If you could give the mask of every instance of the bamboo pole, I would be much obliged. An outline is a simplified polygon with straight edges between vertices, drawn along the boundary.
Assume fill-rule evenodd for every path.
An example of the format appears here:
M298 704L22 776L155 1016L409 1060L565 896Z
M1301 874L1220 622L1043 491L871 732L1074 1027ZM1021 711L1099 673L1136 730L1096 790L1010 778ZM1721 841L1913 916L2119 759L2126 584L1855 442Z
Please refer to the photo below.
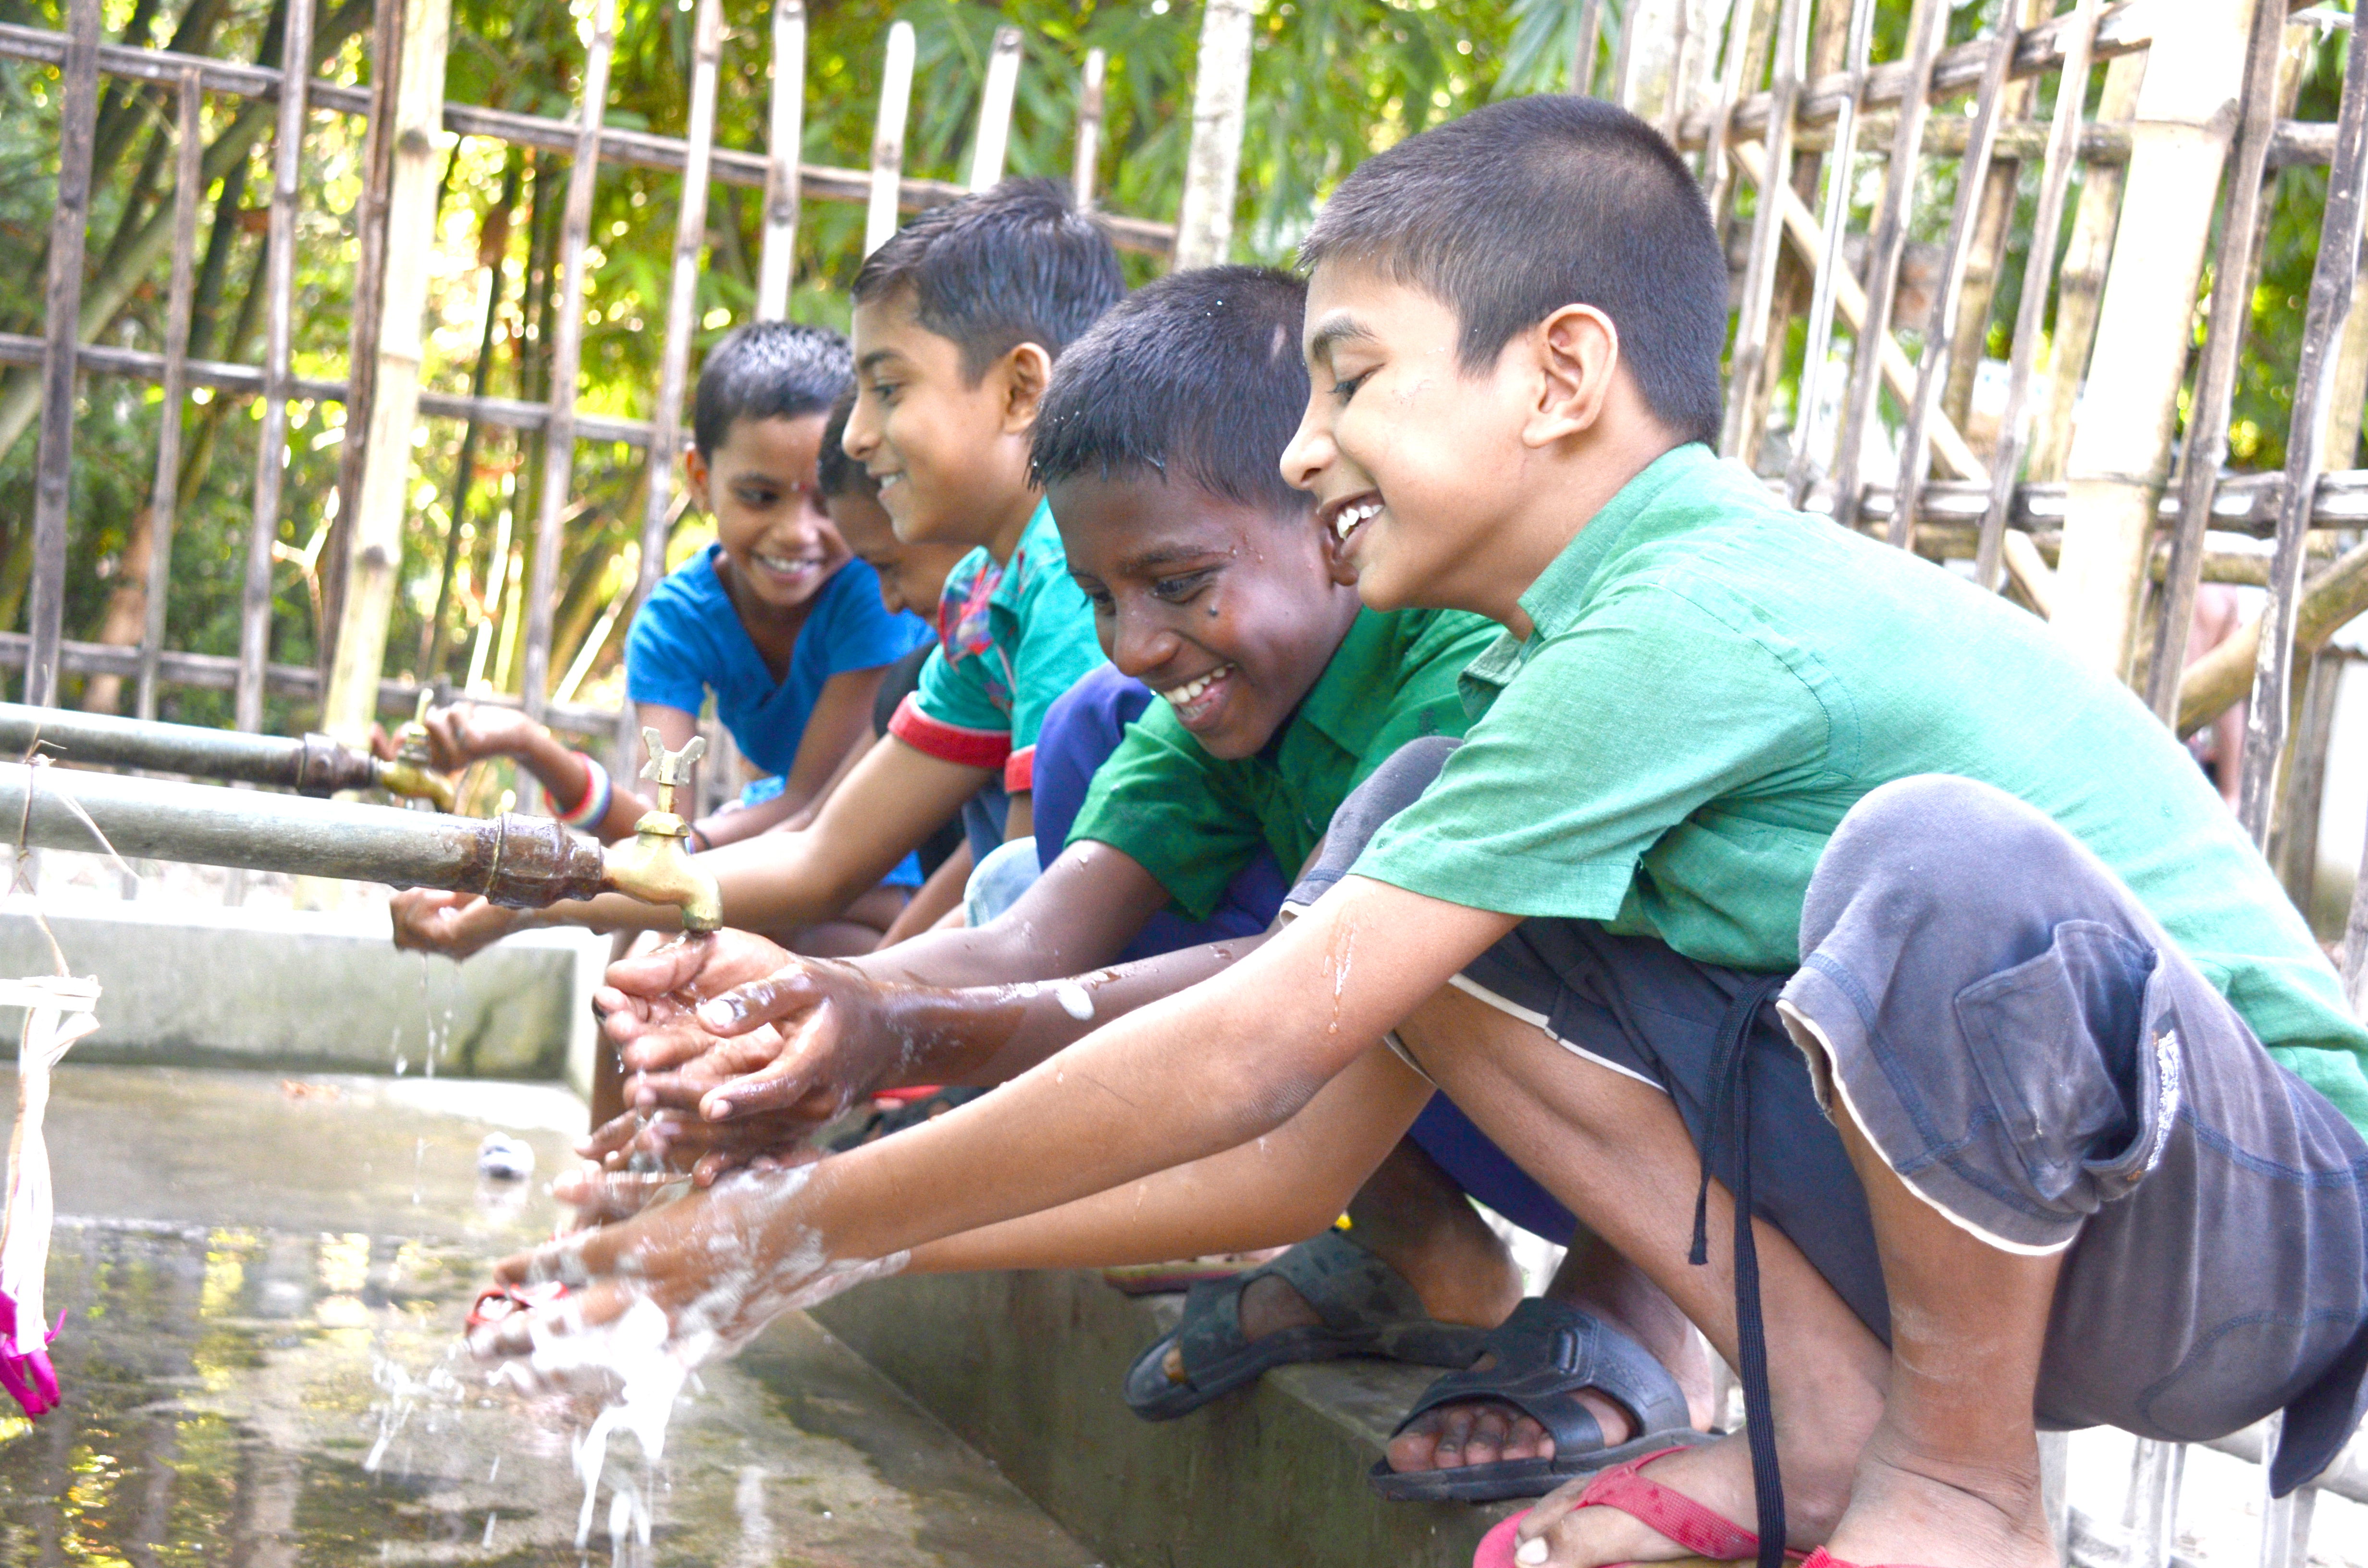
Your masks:
M2290 630L2296 624L2304 574L2305 535L2322 461L2325 426L2322 417L2337 369L2340 331L2351 305L2368 202L2368 29L2352 30L2320 240L2305 321L2287 446L2285 483L2248 721L2239 817L2258 844L2266 844L2272 824L2281 755L2284 744L2294 652Z
M2171 453L2172 424L2190 352L2194 303L2245 69L2246 0L2185 0L2180 25L2156 40L2138 94L2123 208L2124 234L2143 232L2143 243L2117 246L2105 280L2092 354L2095 362L2112 367L2112 395L2082 408L2066 459L2073 497L2059 570L2061 591L2054 626L2079 659L2120 680L2128 670L2157 502Z
M528 714L540 722L548 704L554 589L564 540L564 517L572 486L581 359L585 258L597 183L598 132L604 115L615 40L615 0L599 0L587 51L578 118L581 131L566 191L560 250L560 301L556 314L551 370L551 418L545 431L531 578L528 597L525 659L521 692ZM786 314L788 275L784 262L778 304ZM670 301L668 354L672 357L677 328ZM768 211L767 267L775 256ZM700 186L700 225L704 234L704 182ZM780 85L776 81L776 126L779 130ZM713 85L712 67L707 79L712 119ZM793 82L788 92L793 99L801 88Z
M62 72L61 147L43 308L46 325L32 535L33 564L28 620L33 641L25 687L27 703L55 707L59 699L58 652L62 641L67 527L72 479L78 335L97 98L97 51L102 21L100 0L71 0L68 14L70 39Z
M1733 108L1741 93L1748 63L1755 59L1754 39L1761 0L1735 0L1729 15L1721 65L1717 97L1706 139L1701 174L1708 187L1708 202L1723 244L1725 240L1731 175L1725 154Z
M388 245L363 476L351 534L341 622L324 695L322 722L326 733L351 744L368 739L401 561L403 525L408 507L422 358L429 246L416 240ZM433 233L437 199L433 150L450 39L450 0L405 0L386 215L390 236L422 236Z
M1896 547L1912 548L1920 488L1930 465L1930 429L1947 381L1952 352L1960 335L1959 317L1972 248L1976 239L2018 31L2010 8L2001 15L1999 34L1994 41L1991 68L1979 89L1971 146L1960 169L1942 278L1926 330L1915 391L1908 402L1896 493L1900 497L1889 528L1889 541Z
M369 441L369 411L376 365L388 234L388 204L393 171L396 81L400 69L404 0L375 0L370 54L372 77L362 152L362 190L352 217L357 237L357 256L349 310L348 375L355 397L344 409L336 491L336 512L318 569L321 594L318 660L325 680L332 673L350 566L355 519L359 516Z
M1984 359L1999 278L2009 246L2025 165L2043 158L2051 127L2032 120L2039 83L2036 77L2010 77L2001 106L1989 173L1985 182L1960 301L1957 334L1951 347L1947 378L1940 405L1962 424L1969 422L1974 385ZM2015 18L2020 53L2020 34L2053 19L2054 0L2007 0L2001 10ZM1963 153L1954 144L1957 129L1944 115L1927 129L1926 146L1935 156Z
M2041 340L2049 275L2073 166L2089 63L2089 49L2100 0L2078 0L2046 153L2010 349L2008 391L1991 464L1991 496L1983 522L1975 568L1977 580L1988 589L1998 587L2005 530L2027 438L2026 409Z
M2213 495L2227 450L2232 396L2251 308L2255 250L2264 207L2266 161L2275 120L2285 20L2285 0L2256 0L2239 102L2240 126L2214 269L2213 302L2189 411L2180 473L2180 510L2148 670L2147 704L2168 723L2175 717Z
M2257 617L2183 671L2176 731L2183 737L2214 719L2245 696L2260 659L2261 619ZM2290 657L2314 655L2338 630L2368 608L2368 545L2356 545L2310 579L2291 620Z
M272 605L272 571L287 456L286 418L290 365L293 267L308 72L292 66L284 75L274 149L274 179L267 239L268 265L265 278L267 329L263 415L259 427L252 517L244 574L239 644L240 677L233 703L237 728L258 731L263 719L264 667L268 660ZM313 0L290 0L281 60L299 63L310 60Z
M173 535L177 500L182 424L187 391L187 352L193 312L196 227L202 189L199 74L187 68L179 83L173 254L164 347L164 377L156 463L150 501L151 541L144 608L145 619L136 695L136 712L142 720L154 720L157 710L158 661L164 647Z
M2280 813L2277 851L2273 862L2292 901L2308 921L2313 914L2327 766L2339 685L2346 655L2323 650L2312 657L2295 707L2299 718L2288 751L2290 776Z
M1574 95L1591 97L1600 46L1603 0L1580 0L1576 42L1569 67L1567 91Z
M1931 422L1931 447L1940 462L1959 477L1987 483L1989 471L1944 414L1937 413ZM1864 292L1847 267L1838 262L1818 277L1830 290L1829 308L1863 343L1867 342L1867 304ZM1787 241L1804 259L1814 261L1824 240L1815 218L1788 182L1777 181L1774 187L1782 210ZM1916 371L1895 339L1886 332L1873 339L1883 381L1904 403L1912 395ZM1766 192L1769 188L1758 143L1743 142L1729 152L1740 168Z
M1860 340L1888 341L1920 157L1921 136L1930 108L1927 87L1933 61L1945 32L1949 8L1944 0L1915 0L1908 25L1909 91L1902 105L1891 146L1884 190L1867 243L1866 278L1867 307ZM1846 527L1855 526L1861 503L1861 473L1867 435L1879 417L1880 364L1874 356L1853 354L1834 468L1835 486L1833 517Z
M897 21L889 28L871 160L871 184L863 252L868 256L891 237L897 228L900 176L916 51L915 31L908 22Z
M1792 187L1794 104L1805 63L1807 6L1804 0L1784 0L1775 23L1772 109L1738 309L1720 449L1725 456L1751 460L1745 444L1755 432L1751 390L1759 385L1774 324L1770 319L1783 238L1782 200L1773 187Z
M974 139L968 188L973 193L987 190L1001 180L1006 161L1012 111L1021 58L1022 36L1019 28L1007 26L996 28L989 57Z
M1072 183L1073 203L1078 211L1090 211L1094 206L1105 108L1106 52L1099 48L1088 49L1082 67Z
M2127 143L2146 69L2145 55L2114 59L2107 66L2094 128L2120 136L2125 146L2118 161L2087 166L2055 286L2055 310L2029 437L2028 474L2033 481L2058 482L2064 474L2078 399L2095 340L2103 289L2122 209L2122 194L2126 182Z
M705 234L710 156L713 141L722 30L721 0L699 0L694 37L694 57L688 136L689 159L679 199L659 391L653 413L654 437L647 460L648 484L633 604L643 603L666 569L666 554L675 501L674 471L679 459L681 415L695 324L695 303ZM620 767L635 756L640 737L630 700L620 707L615 753ZM897 50L892 28L891 68Z
M1206 0L1195 73L1193 117L1174 257L1176 270L1216 265L1229 255L1253 49L1253 6L1249 0Z
M772 19L772 74L764 220L755 314L759 321L786 320L793 284L799 217L806 23L803 0L776 0ZM593 135L589 150L578 145L578 163L598 154L598 134ZM572 177L570 212L574 210Z
M1875 0L1850 0L1848 50L1850 93L1843 98L1835 126L1833 149L1827 161L1823 215L1815 242L1804 257L1812 277L1812 295L1805 332L1804 357L1799 381L1793 459L1785 480L1788 504L1797 507L1804 503L1815 468L1809 437L1823 403L1823 386L1830 360L1838 289L1850 278L1840 257L1847 222L1861 105L1870 64ZM1763 196L1772 187L1762 181Z

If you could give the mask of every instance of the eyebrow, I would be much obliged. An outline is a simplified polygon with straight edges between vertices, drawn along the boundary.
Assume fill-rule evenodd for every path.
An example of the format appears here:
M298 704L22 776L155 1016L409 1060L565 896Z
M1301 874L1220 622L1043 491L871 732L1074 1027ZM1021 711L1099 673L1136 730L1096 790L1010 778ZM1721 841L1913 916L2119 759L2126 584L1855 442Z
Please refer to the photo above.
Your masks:
M1336 345L1343 342L1373 340L1377 335L1355 318L1343 312L1337 312L1330 316L1311 334L1307 341L1306 357L1311 362L1321 359L1327 362Z
M1223 556L1224 552L1201 545L1160 545L1123 558L1120 563L1121 572L1127 574L1143 574L1181 562L1198 561Z
M867 373L887 360L903 358L901 351L893 347L883 347L864 355L858 359L856 368L859 373Z

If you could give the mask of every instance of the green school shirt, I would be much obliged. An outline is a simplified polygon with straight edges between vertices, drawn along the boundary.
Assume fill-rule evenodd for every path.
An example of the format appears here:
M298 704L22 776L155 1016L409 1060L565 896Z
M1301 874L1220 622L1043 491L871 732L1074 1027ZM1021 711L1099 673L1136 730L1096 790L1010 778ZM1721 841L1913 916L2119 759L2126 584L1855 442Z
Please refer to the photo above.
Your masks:
M1104 842L1132 857L1156 878L1187 919L1209 919L1224 890L1264 844L1272 849L1287 880L1295 876L1348 793L1402 744L1427 734L1462 735L1470 722L1457 686L1461 671L1494 640L1494 623L1454 610L1362 611L1293 715L1257 756L1225 761L1209 755L1162 699L1154 701L1097 771L1067 839Z
M1535 629L1527 641L1503 634L1466 671L1463 696L1479 718L1429 790L1374 836L1355 872L1444 901L1515 915L1600 920L1615 932L1655 935L1695 960L1763 972L1794 969L1805 887L1830 835L1853 802L1884 782L1924 773L1965 776L2002 789L2051 815L2115 871L2279 1059L2358 1125L2368 1128L2368 1035L2345 1009L2337 977L2270 870L2186 752L2128 690L2078 664L2037 619L1934 565L1778 504L1748 472L1693 444L1663 456L1621 491L1520 598Z
M997 563L984 547L961 559L949 574L938 611L939 645L924 665L917 690L898 708L889 733L932 756L966 766L1000 767L1005 789L1017 794L1032 789L1032 755L1044 713L1053 701L1105 658L1097 641L1091 607L1067 571L1063 543L1048 502L1038 505L1008 562Z

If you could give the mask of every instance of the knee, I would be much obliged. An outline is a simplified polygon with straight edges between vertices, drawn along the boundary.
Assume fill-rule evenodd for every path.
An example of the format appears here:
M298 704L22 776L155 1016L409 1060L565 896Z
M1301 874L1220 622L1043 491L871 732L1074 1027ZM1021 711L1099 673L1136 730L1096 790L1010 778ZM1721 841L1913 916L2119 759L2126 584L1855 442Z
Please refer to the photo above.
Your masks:
M1846 920L1873 917L1906 937L1939 929L1981 929L1994 933L2022 928L2044 949L2047 934L2060 919L2100 913L2103 901L2081 896L2084 890L2109 881L2099 863L2053 819L2012 795L1978 780L1946 775L1922 775L1888 782L1863 796L1839 824L1813 875L1804 907L1802 951L1814 951Z

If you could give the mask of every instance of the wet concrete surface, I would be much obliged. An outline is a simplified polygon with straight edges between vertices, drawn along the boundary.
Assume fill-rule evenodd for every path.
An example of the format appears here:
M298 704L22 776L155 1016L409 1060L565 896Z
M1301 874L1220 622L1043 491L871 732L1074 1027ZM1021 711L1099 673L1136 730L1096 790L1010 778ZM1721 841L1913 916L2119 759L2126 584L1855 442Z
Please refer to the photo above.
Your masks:
M582 1551L576 1544L586 1495L571 1457L592 1405L494 1391L456 1339L488 1259L548 1233L557 1212L541 1187L582 1120L580 1102L556 1086L67 1065L59 1071L48 1122L61 1215L49 1270L49 1307L66 1320L53 1350L66 1404L39 1424L0 1418L0 1563L342 1568L347 1564L652 1564L1055 1568L1093 1559L984 1460L803 1313L783 1319L734 1361L703 1369L677 1407L655 1465L622 1434L611 1441ZM478 1141L495 1128L527 1137L539 1159L530 1182L486 1184L473 1169ZM650 1540L610 1533L637 1503L647 1506ZM0 1073L0 1104L13 1104L13 1076Z

